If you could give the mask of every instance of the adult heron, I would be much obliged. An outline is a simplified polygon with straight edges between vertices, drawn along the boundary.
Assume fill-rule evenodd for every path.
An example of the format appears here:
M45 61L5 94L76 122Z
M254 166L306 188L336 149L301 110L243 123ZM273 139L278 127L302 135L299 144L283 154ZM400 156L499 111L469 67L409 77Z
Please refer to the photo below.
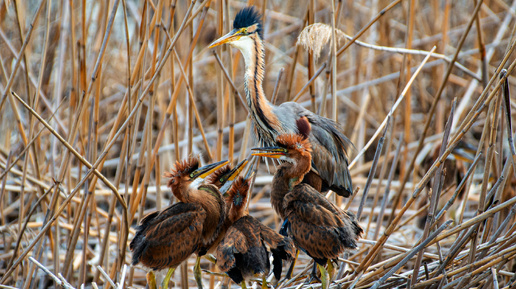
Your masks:
M255 135L263 146L274 146L276 137L283 134L297 134L296 121L302 117L307 118L312 128L309 139L313 149L312 156L312 169L305 177L304 182L308 183L318 190L324 192L330 189L344 197L349 197L353 192L352 183L348 167L348 152L353 146L349 139L344 135L338 123L309 111L299 104L294 102L286 102L277 107L269 102L265 96L262 84L264 73L264 54L263 33L261 16L254 6L244 8L237 13L233 23L234 29L211 44L210 48L226 43L240 49L245 61L245 88L247 104L253 123Z

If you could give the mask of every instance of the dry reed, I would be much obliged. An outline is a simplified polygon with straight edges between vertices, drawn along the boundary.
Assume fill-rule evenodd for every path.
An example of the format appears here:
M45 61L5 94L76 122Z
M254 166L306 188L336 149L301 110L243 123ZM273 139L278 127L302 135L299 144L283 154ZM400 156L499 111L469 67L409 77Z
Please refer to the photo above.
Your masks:
M0 0L0 288L116 288L145 286L145 269L129 266L131 254L126 246L134 235L134 227L146 213L174 202L161 174L176 161L191 154L201 154L204 163L227 158L235 163L247 156L253 145L243 86L243 62L240 54L226 45L210 51L206 45L231 28L234 15L243 6L254 3L264 15L266 57L265 92L275 104L295 100L311 110L339 121L358 149L349 165L357 193L350 199L336 198L338 204L360 215L360 222L366 233L357 250L343 255L331 288L516 288L516 156L513 121L516 55L516 1L505 0L473 1L355 1L279 0L261 1L161 0L149 1L41 0L19 1ZM268 203L270 184L275 168L257 167L249 210L266 224L276 228L280 222ZM444 167L462 141L478 147L463 177L450 188L443 185L453 172ZM278 288L318 288L320 283L304 284L311 265L310 258L301 254L292 279L279 281ZM175 273L171 285L183 288L193 287L192 258ZM228 282L203 258L202 268L214 274L203 274L206 286L213 289ZM426 222L418 228L418 215L428 211ZM430 152L440 145L442 149L432 158ZM439 196L451 196L440 205Z

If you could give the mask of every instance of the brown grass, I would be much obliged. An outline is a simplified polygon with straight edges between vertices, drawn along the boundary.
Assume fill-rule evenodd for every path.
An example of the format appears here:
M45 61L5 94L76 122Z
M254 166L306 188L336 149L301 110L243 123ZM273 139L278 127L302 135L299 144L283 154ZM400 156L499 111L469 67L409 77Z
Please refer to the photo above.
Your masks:
M200 153L204 163L228 158L235 163L248 155L253 145L243 92L243 60L238 52L223 46L209 51L207 44L232 28L233 15L248 2L239 1L115 0L108 1L0 0L0 288L86 287L145 286L145 269L129 266L131 254L127 245L134 235L134 227L144 214L174 202L162 176L176 160ZM342 207L361 214L360 223L367 231L357 250L344 255L332 286L350 288L515 288L516 226L516 151L513 144L514 76L516 38L515 1L352 1L255 1L265 18L266 61L265 92L278 104L293 99L314 111L339 121L358 150L355 159L349 161L356 193L352 199L335 199ZM452 173L442 165L462 140L477 147L464 182L464 197L451 198L457 187L440 186L438 180ZM280 222L268 203L271 173L261 164L257 171L250 206L251 214L276 229ZM319 283L304 285L311 258L301 253L292 278L277 285L282 288L319 287ZM170 284L183 288L194 285L192 257L175 274ZM205 285L214 288L226 282L220 275L204 273ZM429 221L416 229L420 207L429 208ZM425 204L419 200L431 190L436 193ZM209 261L203 259L203 269L217 271ZM300 35L302 29L313 23L312 30ZM439 144L443 149L429 158ZM341 36L348 38L331 46ZM449 199L445 212L438 213ZM295 45L298 38L305 48Z

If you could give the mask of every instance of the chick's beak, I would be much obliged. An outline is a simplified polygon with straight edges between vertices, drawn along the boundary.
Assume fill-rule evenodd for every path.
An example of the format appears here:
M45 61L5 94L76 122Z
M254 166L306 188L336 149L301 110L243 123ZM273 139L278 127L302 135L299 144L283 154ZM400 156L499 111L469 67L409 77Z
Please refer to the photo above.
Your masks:
M272 158L276 158L278 159L285 155L285 153L284 148L278 147L264 147L260 148L254 148L251 150L258 150L263 152L253 152L252 155L255 156L260 156Z
M223 184L229 181L231 182L235 180L247 164L249 160L245 159L238 164L229 172L221 177L221 180L222 184Z
M225 196L227 196L227 192L228 192L232 184L236 179L245 166L247 165L248 161L249 160L245 159L237 165L230 171L221 177L220 182L222 183L222 187L218 190Z
M194 179L199 178L203 179L218 169L225 165L230 161L226 160L207 165L200 168L191 173L191 178Z
M241 37L238 30L236 29L234 29L230 31L230 32L223 36L218 39L212 43L210 44L209 48L211 48L227 43L237 40Z

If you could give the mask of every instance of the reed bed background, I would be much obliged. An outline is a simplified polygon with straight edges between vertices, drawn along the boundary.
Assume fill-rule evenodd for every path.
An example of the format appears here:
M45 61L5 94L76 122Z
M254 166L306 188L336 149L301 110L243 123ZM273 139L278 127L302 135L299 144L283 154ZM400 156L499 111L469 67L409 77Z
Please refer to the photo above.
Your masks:
M144 287L146 271L129 266L131 254L127 246L142 215L175 202L162 176L177 160L199 153L206 163L227 158L235 163L248 155L254 144L244 102L243 61L239 52L226 46L208 49L208 43L230 30L235 13L247 4L256 4L263 13L266 54L265 92L274 102L297 101L319 114L338 120L356 147L350 167L356 192L353 198L333 200L358 215L366 233L357 250L346 254L331 286L346 288L515 288L516 225L515 160L512 125L516 82L514 75L516 1L503 0L469 1L421 1L371 0L359 1L271 0L267 1L189 0L120 1L0 0L0 284L0 288L89 287ZM280 221L271 208L268 198L274 166L258 166L249 212L276 229ZM442 165L461 140L478 148L471 156L476 161L463 163L469 171L463 182L464 197L451 198L458 185L440 181L454 174L454 169ZM341 31L335 44L317 39L307 44L315 52L295 43L302 29L312 23L324 23ZM281 288L319 287L319 283L303 285L310 268L310 259L302 253L291 280L278 283ZM183 288L194 285L191 259L174 273L172 285ZM203 273L206 287L221 287L222 275ZM217 269L203 258L202 268L213 273ZM431 207L427 224L417 214ZM437 215L448 199L455 203L444 213ZM431 187L439 198L420 199L428 195Z

